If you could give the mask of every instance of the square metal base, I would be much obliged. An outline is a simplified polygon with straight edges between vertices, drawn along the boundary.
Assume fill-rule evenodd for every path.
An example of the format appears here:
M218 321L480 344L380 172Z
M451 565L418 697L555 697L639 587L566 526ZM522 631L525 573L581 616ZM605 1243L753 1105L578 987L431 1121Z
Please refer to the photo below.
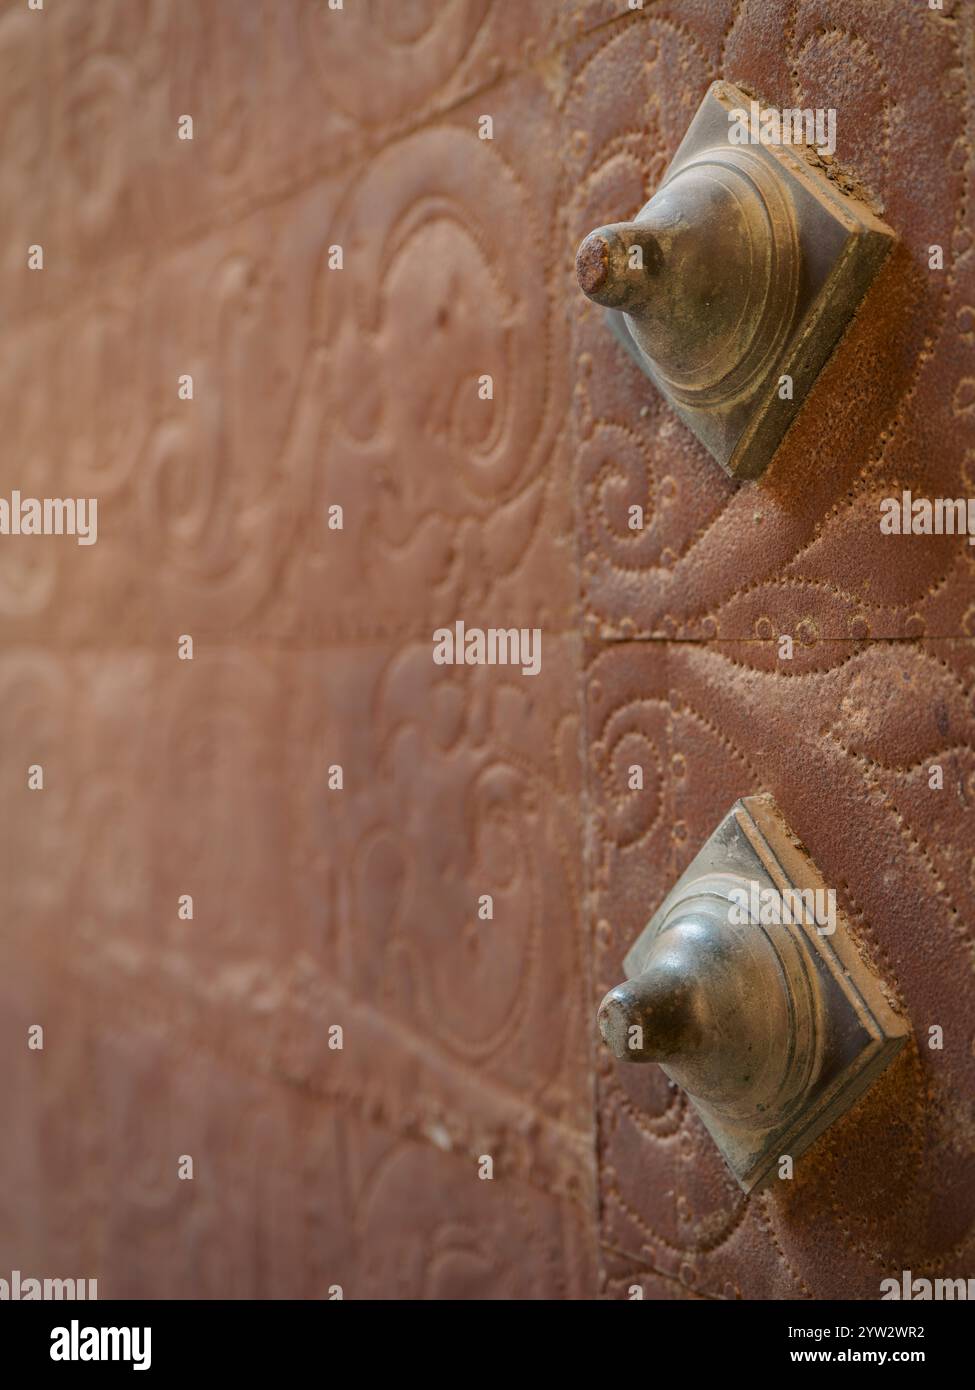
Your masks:
M755 930L790 933L790 947L798 943L816 998L817 1059L813 1078L797 1110L785 1121L773 1114L761 1117L761 1123L733 1123L690 1096L713 1138L743 1188L749 1192L773 1176L781 1155L798 1156L870 1086L901 1048L911 1029L892 1008L881 981L863 960L838 912L832 934L823 934L814 922L766 928L754 921ZM739 800L711 836L641 934L624 961L627 977L636 978L643 971L656 935L681 900L692 898L704 882L713 895L716 885L753 883L781 894L787 889L825 891L826 885L801 844L790 831L770 795L756 795Z
M756 478L764 471L893 244L895 235L867 206L830 179L813 151L804 146L761 144L734 146L729 143L729 111L750 109L751 96L730 84L718 81L711 85L668 169L661 189L694 162L721 163L745 153L753 165L757 195L775 194L768 206L769 224L778 243L778 277L790 274L794 281L782 303L787 322L777 322L770 356L744 390L726 397L675 391L633 340L624 312L607 309L617 335L681 417L729 475L740 479ZM782 396L781 378L791 377L791 395Z

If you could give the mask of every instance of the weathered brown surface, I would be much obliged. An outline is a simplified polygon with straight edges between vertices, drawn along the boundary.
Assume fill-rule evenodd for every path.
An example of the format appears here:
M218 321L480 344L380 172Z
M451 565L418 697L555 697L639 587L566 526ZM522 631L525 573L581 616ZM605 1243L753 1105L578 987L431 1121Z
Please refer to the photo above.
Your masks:
M661 1072L598 1060L601 1235L608 1292L622 1297L636 1280L653 1296L876 1298L886 1274L968 1275L973 1265L972 849L975 646L972 642L973 549L961 538L880 537L878 499L908 488L927 497L972 496L971 328L971 10L947 4L944 17L892 2L650 6L642 18L607 27L578 74L566 107L573 234L633 213L648 195L712 77L742 82L771 103L838 107L838 156L864 180L901 242L761 485L730 484L620 351L607 345L599 311L583 304L575 316L573 361L585 596L588 775L596 996L622 978L622 955L737 795L769 790L812 856L913 1025L915 1037L874 1089L798 1162L796 1179L744 1200L697 1119ZM640 534L627 530L627 506L643 504L651 524ZM927 270L927 246L944 244L945 271ZM643 792L626 789L630 764L646 768ZM795 637L794 660L778 660L777 637ZM930 1025L945 1027L944 1051L928 1049ZM928 768L943 765L945 790L930 790Z
M975 909L969 824L975 780L972 740L975 643L925 641L900 644L819 643L815 666L792 675L762 670L742 643L618 645L597 655L589 668L589 727L599 858L594 868L598 990L619 980L620 959L645 923L645 904L659 902L738 794L770 790L810 854L914 1030L914 1037L871 1091L797 1162L795 1180L746 1201L700 1124L660 1071L600 1061L600 1170L606 1243L633 1256L633 1273L646 1267L710 1295L757 1297L878 1297L880 1278L903 1270L963 1278L972 1260L971 918ZM651 772L643 792L625 793L625 769L636 761ZM927 769L936 762L945 768L944 790L929 790ZM946 1029L944 1051L928 1049L928 1029L935 1023Z
M898 0L753 0L727 5L703 3L648 5L642 18L606 27L571 88L565 109L575 244L595 225L633 215L659 180L710 80L720 76L756 91L770 104L837 108L837 162L853 167L900 240L760 485L742 488L724 478L622 352L607 353L600 310L582 308L574 339L587 615L593 631L607 637L763 638L784 633L817 637L948 636L972 629L970 553L950 536L894 541L879 532L879 499L909 489L919 496L952 497L971 494L975 419L975 378L972 374L972 92L970 8L947 4L942 15ZM650 524L639 534L627 529L627 505L635 500L645 507ZM928 270L928 246L944 247L945 270Z
M616 1L466 0L325 7L293 1L64 0L36 14L9 3L0 18L0 272L5 290L2 490L99 495L99 543L4 538L0 554L0 871L5 907L0 963L0 1270L98 1277L102 1296L322 1295L337 1282L348 1296L622 1296L637 1277L649 1296L873 1295L885 1272L969 1274L971 1085L967 1003L973 651L970 548L949 541L876 543L874 489L971 493L969 19L876 0L651 3L629 16ZM826 377L817 403L759 491L731 485L612 342L576 287L572 254L589 228L632 215L653 188L710 80L720 75L757 87L765 99L839 106L839 153L872 189L904 243ZM593 1104L593 1008L649 912L736 795L772 791L922 1031L944 1024L945 1052L911 1051L818 1148L790 1192L745 1203L699 1126L656 1072L632 1098L602 1060ZM453 619L543 627L542 674L433 666L430 632ZM642 794L627 795L620 767L642 756L653 771ZM624 533L632 492L654 515L641 539ZM767 639L782 630L800 637L788 676ZM942 277L928 274L920 250L936 240L947 250ZM737 642L616 642L650 633ZM940 757L946 791L928 794L925 768ZM26 245L44 242L45 271L24 270ZM24 790L31 762L45 764L45 791ZM27 1052L25 1029L45 1024L45 1051ZM178 634L195 636L195 661L176 661ZM476 899L494 893L494 922L477 922ZM331 503L345 506L345 532L325 529ZM181 372L195 374L194 402L175 397ZM476 399L481 372L495 376L494 403ZM181 1153L195 1156L194 1182L175 1179ZM195 920L177 921L177 895L191 892ZM193 143L175 139L182 112L196 119ZM326 790L332 762L345 766L345 791ZM495 1181L475 1177L481 1153L495 1156ZM325 1046L334 1022L346 1028L343 1052ZM345 269L326 269L331 244L344 245Z

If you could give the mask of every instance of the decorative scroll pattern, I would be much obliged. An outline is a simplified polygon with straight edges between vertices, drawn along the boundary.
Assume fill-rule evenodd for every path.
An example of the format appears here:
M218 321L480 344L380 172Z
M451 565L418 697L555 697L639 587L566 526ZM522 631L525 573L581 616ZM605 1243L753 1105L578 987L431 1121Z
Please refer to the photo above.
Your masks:
M743 0L730 6L657 5L594 36L566 101L573 235L634 212L653 189L707 83L718 75L744 84L770 103L836 107L839 161L857 172L902 240L761 485L729 483L629 361L607 346L599 315L578 304L573 341L587 658L586 690L595 999L620 978L621 959L652 911L737 796L771 790L914 1025L914 1041L872 1091L798 1162L795 1180L745 1200L695 1115L660 1072L598 1060L600 1194L605 1290L618 1298L639 1282L649 1297L879 1297L881 1278L904 1271L967 1278L973 1259L972 1051L971 858L975 741L972 551L961 538L881 538L878 500L905 489L930 497L972 496L971 342L971 16L955 5L943 14L864 0L792 0L781 6ZM631 503L643 505L649 524L639 533L626 526ZM929 244L944 245L945 271L928 271ZM644 767L644 789L628 790L630 764ZM794 637L793 660L778 659L779 635ZM945 1028L944 1051L928 1048L930 1026ZM931 765L943 767L944 790L930 789Z
M176 5L145 0L70 1L0 19L5 329L3 491L99 497L98 544L5 537L0 558L3 945L4 1131L0 1264L98 1277L101 1296L322 1296L521 1297L588 1295L595 1286L593 1111L580 829L579 636L562 270L560 125L546 57L577 33L572 8L480 0L348 4L342 14L304 0ZM455 620L543 628L542 673L433 665L432 629ZM26 1027L45 1023L45 1051L26 1052ZM31 242L45 244L43 274L23 268ZM44 792L25 791L27 764L44 765ZM179 1154L195 1156L194 1182L175 1180ZM180 114L194 115L193 142L175 138ZM495 115L495 141L477 139L483 111ZM181 633L194 636L193 662L175 659ZM477 400L480 374L494 376L494 402ZM328 791L329 765L344 766L344 790ZM194 895L193 921L176 917L181 893ZM480 1154L494 1157L494 1181L477 1179ZM177 398L180 374L194 375L194 400ZM344 1026L344 1050L328 1050L328 1027ZM325 525L332 504L344 507L344 531ZM490 893L495 917L478 920L478 896ZM332 245L344 247L343 270L328 268Z
M0 1163L0 1264L99 1278L101 1296L349 1296L622 1296L638 1280L649 1297L870 1296L889 1269L970 1273L969 1053L913 1049L809 1157L791 1191L744 1202L687 1106L658 1071L624 1077L593 1055L592 1006L653 906L735 796L766 786L780 801L916 1024L960 1031L967 1014L973 658L969 548L872 540L877 496L903 487L949 497L971 490L970 19L948 0L942 17L878 0L651 0L637 13L613 0L350 0L341 16L307 0L65 1L0 17L0 271L4 284L3 489L100 497L100 541L90 549L6 537L0 555L1 877L7 910L0 959L4 1148ZM904 242L761 489L733 488L612 343L573 285L572 251L590 225L632 213L652 190L710 80L723 74L772 100L839 107L839 158L864 178ZM542 674L433 666L430 633L452 619L543 628ZM797 636L790 676L773 655L778 632ZM929 240L946 247L941 278L923 270ZM45 1052L24 1050L26 1026L46 1022ZM634 499L651 520L637 539L624 526ZM931 760L947 769L940 801L925 790ZM45 243L44 273L24 271L25 247ZM176 1155L196 1155L194 1183L175 1182ZM45 765L43 794L22 790L31 762ZM178 634L194 635L195 661L175 660ZM645 765L643 792L625 790L629 763ZM496 383L491 408L476 400L482 372ZM481 1153L495 1156L495 1181L476 1180ZM345 790L327 791L329 764L344 765ZM344 1052L328 1052L329 1024L344 1025ZM482 892L494 894L494 921L475 918ZM182 112L195 119L194 141L175 139ZM324 525L331 504L345 508L343 533ZM194 894L194 921L175 917L183 892ZM175 395L184 372L194 374L194 401ZM494 140L476 138L481 114L494 116Z

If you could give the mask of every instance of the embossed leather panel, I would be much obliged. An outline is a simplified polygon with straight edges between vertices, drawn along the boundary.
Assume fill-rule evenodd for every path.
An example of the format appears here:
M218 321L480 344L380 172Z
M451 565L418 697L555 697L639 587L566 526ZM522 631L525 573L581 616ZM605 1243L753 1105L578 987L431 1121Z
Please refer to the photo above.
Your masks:
M879 498L909 489L927 497L970 495L971 154L971 12L873 3L746 3L724 6L657 5L592 37L569 100L573 235L636 210L652 190L710 79L741 81L771 103L837 107L838 157L866 183L903 244L878 280L760 486L729 483L621 352L613 359L598 312L578 304L573 341L587 658L587 699L596 997L618 980L625 950L737 795L771 790L914 1026L914 1041L870 1093L798 1162L795 1179L746 1200L682 1096L659 1070L598 1061L602 1276L608 1295L621 1298L638 1281L648 1297L879 1297L881 1279L901 1271L966 1278L972 1265L971 833L973 719L972 552L962 538L880 537ZM643 504L650 522L641 534L627 530L628 504ZM929 244L945 245L945 272L927 271ZM953 1040L938 1052L926 1045L932 1024ZM628 791L627 769L645 767L644 791ZM777 637L795 637L794 659L779 660ZM928 769L943 766L944 791L930 789Z
M774 1181L765 1193L745 1200L696 1116L658 1068L622 1067L600 1058L600 1143L605 1242L634 1256L630 1275L646 1268L713 1297L880 1297L880 1279L910 1268L916 1275L964 1277L972 1258L973 1159L969 1131L972 1097L970 920L975 903L968 818L974 774L972 704L975 646L963 640L890 644L823 642L794 675L761 668L747 644L619 644L596 654L589 667L588 698L593 800L599 852L594 868L598 991L616 982L623 952L737 795L770 790L831 887L867 955L872 957L913 1026L915 1038L865 1098L797 1161L794 1182ZM627 792L626 769L636 762L648 771L643 792ZM944 769L944 790L932 791L927 770L935 763ZM927 1047L932 1025L946 1029L943 1051Z
M719 75L738 82L771 104L836 108L837 159L862 181L900 241L761 483L745 487L725 479L621 349L607 349L601 313L586 303L578 309L575 342L587 607L592 630L608 636L771 637L946 636L972 627L970 573L964 546L951 536L894 540L879 533L880 500L908 489L918 496L955 498L972 492L971 450L975 442L975 380L972 376L971 158L966 125L971 113L969 16L879 0L793 0L782 2L726 5L648 5L642 19L607 27L576 74L566 111L573 133L566 146L573 189L572 231L580 238L594 225L632 215L658 182L708 83ZM648 523L641 533L628 529L628 507L634 502L644 506ZM943 246L944 270L928 270L930 245Z
M6 538L0 550L0 830L6 927L0 952L3 1052L0 1266L99 1278L101 1296L322 1296L337 1282L349 1297L622 1296L638 1280L649 1297L874 1296L885 1273L971 1273L970 831L972 722L971 550L953 539L876 542L876 500L889 488L952 496L970 491L970 15L948 0L942 17L884 0L648 0L642 14L611 0L350 0L340 17L305 1L63 0L38 16L11 4L0 15L4 459L3 490L99 495L98 545ZM735 488L615 348L573 284L572 252L592 224L634 212L656 183L709 81L723 74L770 100L838 106L839 159L860 174L903 241L761 488ZM920 1041L800 1165L794 1187L745 1201L696 1120L656 1069L622 1075L594 1057L593 1006L649 912L736 795L772 790L911 1018ZM431 629L452 619L544 628L542 674L433 666ZM633 495L653 519L639 539L624 528ZM774 655L780 631L798 638L788 673ZM44 274L24 271L24 247L44 241ZM45 765L43 794L23 790L29 762ZM644 792L625 790L630 761L649 769ZM942 275L924 270L929 243L945 245ZM45 1051L26 1051L25 1029L45 1023ZM194 662L175 660L178 634L195 636ZM944 1052L922 1045L930 1023L946 1028ZM927 765L945 765L945 792L928 791ZM481 372L496 382L491 408L476 400ZM194 142L175 139L181 113L194 113ZM176 1158L189 1151L197 1176L177 1183ZM180 373L194 373L194 402L176 399ZM495 895L494 922L476 921L482 892ZM325 510L344 506L345 531L327 531ZM346 788L329 793L325 770L338 761ZM475 1177L482 1153L495 1156L494 1182ZM183 892L194 893L194 921L175 917ZM327 1049L330 1023L345 1027L343 1052Z

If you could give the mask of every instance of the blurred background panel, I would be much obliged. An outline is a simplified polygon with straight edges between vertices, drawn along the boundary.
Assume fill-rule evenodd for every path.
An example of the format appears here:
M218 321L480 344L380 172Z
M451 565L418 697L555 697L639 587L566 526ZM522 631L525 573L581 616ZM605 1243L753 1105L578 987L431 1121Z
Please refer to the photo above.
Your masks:
M339 1284L347 1297L574 1297L594 1287L594 1174L586 940L581 916L579 654L562 282L557 111L544 79L525 64L565 38L569 15L546 3L350 3L340 12L309 0L64 0L37 12L5 2L0 17L0 270L3 276L3 494L98 497L98 541L6 536L0 549L0 880L3 894L0 1268L98 1279L101 1297L326 1297ZM454 621L544 628L542 673L433 665L432 631ZM505 139L477 138L484 109ZM43 272L26 270L30 244L43 245ZM30 764L43 765L44 791L26 789ZM25 1046L34 1023L44 1025L43 1052ZM482 1154L494 1157L494 1181L477 1177ZM494 897L493 921L477 918L482 894ZM193 636L193 661L177 659L183 635Z

